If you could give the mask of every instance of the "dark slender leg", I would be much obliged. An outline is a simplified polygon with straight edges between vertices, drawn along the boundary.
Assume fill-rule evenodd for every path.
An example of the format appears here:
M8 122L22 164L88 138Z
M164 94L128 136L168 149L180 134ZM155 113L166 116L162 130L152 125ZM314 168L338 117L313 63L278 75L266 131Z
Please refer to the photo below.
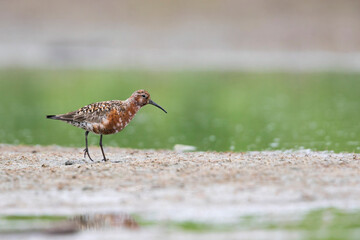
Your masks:
M102 153L103 157L103 161L107 161L107 160L105 156L102 143L102 139L103 135L101 133L100 138L100 142L99 143Z
M93 160L90 156L88 149L88 142L87 138L89 133L89 131L87 131L85 132L85 136L86 148L84 150L84 158L86 158L86 154L88 156L91 161L93 161Z

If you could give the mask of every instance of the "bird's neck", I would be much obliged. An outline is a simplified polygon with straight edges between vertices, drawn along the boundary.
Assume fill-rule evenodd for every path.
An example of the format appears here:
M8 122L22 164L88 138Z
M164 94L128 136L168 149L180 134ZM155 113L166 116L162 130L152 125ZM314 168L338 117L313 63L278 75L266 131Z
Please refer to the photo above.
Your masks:
M141 107L133 100L132 99L128 99L127 101L126 99L127 110L130 116L134 116Z

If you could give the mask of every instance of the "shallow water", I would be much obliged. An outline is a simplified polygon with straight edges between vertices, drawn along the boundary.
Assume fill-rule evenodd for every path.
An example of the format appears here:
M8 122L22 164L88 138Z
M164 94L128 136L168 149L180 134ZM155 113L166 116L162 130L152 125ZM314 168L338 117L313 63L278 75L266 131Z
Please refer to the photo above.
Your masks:
M194 145L199 150L232 151L241 151L275 149L290 149L309 148L315 150L329 150L337 152L360 152L360 113L359 74L319 73L314 74L217 72L174 72L63 70L0 70L0 142L14 144L30 144L74 146L79 147L84 146L84 131L61 122L45 119L45 115L69 112L93 102L114 99L125 99L135 90L144 88L150 92L152 99L167 110L167 114L152 106L147 106L139 112L135 118L121 133L104 137L104 145L137 148L160 148L171 149L176 144ZM97 146L99 138L91 133L89 142Z
M105 239L143 239L144 237L152 239L183 239L189 237L192 239L215 239L233 237L240 237L248 239L342 239L357 239L360 228L359 221L359 211L344 211L333 208L327 208L323 209L318 209L294 216L292 215L249 215L241 217L235 222L229 223L223 223L219 221L212 222L190 221L178 222L169 220L167 221L161 221L145 220L138 216L133 217L124 213L105 213L77 215L72 216L44 215L39 216L35 215L14 215L0 216L0 238L13 239Z

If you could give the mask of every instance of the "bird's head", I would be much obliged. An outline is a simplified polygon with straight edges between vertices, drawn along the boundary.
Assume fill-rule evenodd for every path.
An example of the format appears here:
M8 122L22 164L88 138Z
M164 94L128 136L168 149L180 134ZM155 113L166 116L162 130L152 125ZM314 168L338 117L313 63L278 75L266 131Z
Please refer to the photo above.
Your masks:
M166 113L168 113L164 109L153 101L151 100L150 95L147 91L143 90L138 90L134 92L131 97L134 102L135 102L137 106L142 107L148 104L154 105L162 110Z

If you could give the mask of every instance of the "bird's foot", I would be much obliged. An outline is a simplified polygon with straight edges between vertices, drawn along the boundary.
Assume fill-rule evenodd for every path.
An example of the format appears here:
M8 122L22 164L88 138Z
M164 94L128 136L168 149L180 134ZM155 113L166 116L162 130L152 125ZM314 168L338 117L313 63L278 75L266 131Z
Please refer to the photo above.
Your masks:
M91 161L93 161L93 160L90 156L88 149L89 148L85 148L84 151L84 158L86 158L86 154L88 156Z

